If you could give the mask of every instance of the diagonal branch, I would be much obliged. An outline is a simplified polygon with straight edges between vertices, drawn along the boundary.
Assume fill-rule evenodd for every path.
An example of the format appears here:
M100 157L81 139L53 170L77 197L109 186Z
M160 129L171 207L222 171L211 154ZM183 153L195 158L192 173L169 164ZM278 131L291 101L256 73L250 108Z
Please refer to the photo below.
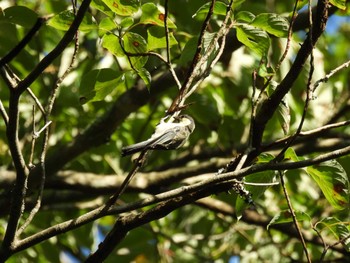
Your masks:
M268 99L262 105L260 110L258 111L256 119L253 122L253 132L252 145L255 149L259 149L261 145L262 139L263 134L267 123L272 117L279 105L284 96L289 92L299 75L302 70L307 59L311 53L314 46L321 35L325 29L328 17L328 0L320 0L318 2L314 24L312 32L312 37L307 37L301 47L289 71L280 84Z
M81 5L74 20L73 21L70 27L61 40L53 50L39 62L37 66L30 72L28 76L19 83L17 87L17 92L22 93L32 84L49 65L57 58L72 41L79 27L79 26L83 19L86 11L88 10L91 0L84 0Z
M0 60L0 67L2 67L8 63L18 55L25 47L30 41L36 33L44 23L47 19L47 17L38 17L34 25L33 26L21 41L7 54L2 58Z

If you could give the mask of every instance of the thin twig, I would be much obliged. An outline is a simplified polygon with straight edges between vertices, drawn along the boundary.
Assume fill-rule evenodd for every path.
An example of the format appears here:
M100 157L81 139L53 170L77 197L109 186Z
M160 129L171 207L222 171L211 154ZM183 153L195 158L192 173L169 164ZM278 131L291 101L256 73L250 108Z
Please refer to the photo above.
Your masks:
M292 216L293 221L299 235L300 240L302 244L306 257L308 262L311 263L311 261L309 253L301 230L297 219L290 199L286 188L283 176L284 176L282 172L280 170L279 172L281 184L289 209L290 212Z
M32 134L31 149L30 154L29 161L28 165L30 170L33 166L34 168L33 160L34 156L35 142L37 138L37 136L35 136L36 131L35 122L35 105L33 105L32 110Z
M180 104L183 100L183 96L187 95L188 90L191 86L193 81L198 74L199 67L198 66L199 62L202 58L202 50L204 38L204 35L209 25L210 20L213 14L214 6L215 4L215 0L212 0L206 17L202 25L197 44L197 48L187 75L186 78L183 83L178 96L173 102L168 111L170 113L176 112Z
M74 51L69 65L61 77L58 78L55 83L48 100L47 110L46 111L42 108L42 112L44 116L45 125L38 131L35 130L35 123L33 118L33 134L32 147L34 147L33 145L42 132L45 131L43 141L40 158L40 167L41 177L39 189L34 208L30 212L28 217L20 228L18 229L17 236L20 236L23 232L29 225L32 221L34 217L40 209L46 178L46 171L45 162L47 149L48 145L49 135L49 131L48 126L53 122L49 120L53 107L60 85L72 69L74 63L79 49L79 33L77 30ZM76 14L76 7L72 1L74 13ZM33 98L37 97L33 94L31 94ZM28 87L28 92L32 93ZM34 151L34 149L31 150Z
M346 120L348 121L337 122L339 123L334 123L322 126L308 131L300 132L298 136L301 137L308 137L323 133L336 128L347 126L350 124L350 120ZM275 141L269 144L263 145L263 149L268 149L277 145L284 144L288 141L290 140L290 138L294 135L291 135Z
M312 92L311 84L314 71L314 59L313 50L314 48L312 36L313 36L313 28L312 15L311 0L309 0L308 8L309 10L309 21L310 25L308 37L311 38L309 42L311 51L310 54L310 63L309 61L310 67L306 88L306 98L305 100L303 112L297 129L293 136L290 137L290 138L284 147L280 152L274 160L279 161L283 159L284 154L286 151L292 144L296 139L300 133L302 129L305 120L309 105L310 101L312 98Z
M123 50L123 51L128 58L128 60L132 68L137 72L137 69L134 68L129 57L136 57L140 56L142 57L149 56L153 56L157 58L166 64L171 74L174 79L176 84L179 89L181 88L181 84L177 75L171 63L168 63L166 59L165 59L159 54L155 52L150 51L143 53L142 52L138 53L133 53L126 51L122 45L121 39L120 41L121 46Z
M312 31L312 37L307 37L304 41L295 57L295 59L290 69L283 79L269 98L263 102L257 114L257 118L254 122L253 147L257 149L250 158L254 158L259 152L265 129L268 122L270 120L280 104L281 101L290 90L303 69L306 62L312 50L312 48L323 33L327 24L329 4L327 0L317 2L317 10Z
M286 58L290 48L290 44L292 39L293 31L293 26L297 17L297 10L298 0L295 0L294 7L292 13L292 17L289 25L288 32L287 42L283 53L274 69L275 72L277 72L285 59ZM262 88L259 95L257 99L257 104L260 102L263 97L264 93L266 89L270 83L274 76L275 75L271 75L267 80L263 87Z
M167 62L170 66L171 64L170 45L169 34L170 34L168 26L168 20L167 22L169 9L168 4L168 0L165 0L164 3L164 7L165 11L164 16L164 25L166 41L166 46Z
M224 49L226 39L225 38L233 24L228 25L229 20L231 16L233 0L231 0L227 8L227 12L224 20L219 30L216 35L206 49L204 54L201 54L204 40L204 35L209 24L210 19L213 13L215 1L212 1L206 18L202 27L196 53L193 60L189 75L184 82L181 89L178 97L174 100L172 104L168 110L169 113L176 112L178 108L181 108L184 104L186 100L197 88L204 79L209 75L212 68L216 64L220 57ZM220 39L222 39L215 57L207 67L203 70L204 64L208 63L210 57L215 50Z
M109 200L105 206L104 211L108 210L108 209L116 203L127 187L136 174L143 165L146 159L147 155L147 150L144 151L143 150L135 162L135 166L133 168L128 174L117 191L116 192Z
M181 89L181 84L176 73L174 69L171 61L170 46L170 34L168 24L168 15L169 13L168 0L165 0L164 7L165 11L164 16L164 23L166 42L166 47L167 61L167 65L178 87L178 89Z
M68 30L65 34L61 40L51 52L40 61L37 65L29 74L26 78L19 83L17 88L17 92L21 93L25 91L38 77L57 57L62 54L63 50L68 46L73 39L79 26L82 21L84 17L85 12L88 10L91 0L83 0L78 11L76 16Z
M348 68L350 64L350 60L346 61L348 62L345 62L341 65L331 71L324 77L318 80L314 83L312 91L316 91L314 90L322 83L324 83L328 81L330 77L331 77L335 74L341 70L345 68Z
M348 239L350 239L350 234L348 234L348 235L342 238L333 244L331 245L326 245L324 251L323 251L321 256L320 258L320 262L323 262L325 256L329 249L338 245L345 242Z
M4 121L6 127L8 124L9 118L7 114L6 109L5 109L3 104L1 100L0 101L0 113Z
M30 88L27 88L27 91L37 105L40 110L41 111L43 115L45 115L45 111L39 100Z

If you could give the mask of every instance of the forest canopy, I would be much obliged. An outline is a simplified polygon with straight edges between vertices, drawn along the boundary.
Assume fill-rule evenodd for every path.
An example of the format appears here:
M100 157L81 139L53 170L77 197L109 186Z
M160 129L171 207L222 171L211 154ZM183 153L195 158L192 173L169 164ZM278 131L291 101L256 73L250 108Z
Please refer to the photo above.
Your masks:
M206 0L95 0L69 1L7 0L0 2L0 174L0 262L19 262L323 262L350 262L349 174L350 170L350 42L349 3L345 0L292 1ZM138 153L127 155L126 147L143 141ZM181 118L185 114L194 120L195 128ZM160 132L161 125L172 128Z

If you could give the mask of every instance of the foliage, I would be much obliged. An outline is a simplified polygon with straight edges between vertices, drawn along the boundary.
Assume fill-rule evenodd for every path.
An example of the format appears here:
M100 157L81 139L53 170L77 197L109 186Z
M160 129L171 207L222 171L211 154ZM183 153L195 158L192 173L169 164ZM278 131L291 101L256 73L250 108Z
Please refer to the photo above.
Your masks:
M101 261L110 262L226 262L238 258L241 262L350 261L349 170L349 115L349 28L347 23L330 30L331 19L349 19L347 0L319 1L312 8L304 1L190 0L162 1L131 0L39 1L9 0L0 2L0 110L2 118L0 125L0 240L0 261L17 262ZM170 151L144 151L139 155L121 158L121 147L148 139L160 121L181 111L195 118L196 128L183 148ZM311 29L309 9L314 16Z

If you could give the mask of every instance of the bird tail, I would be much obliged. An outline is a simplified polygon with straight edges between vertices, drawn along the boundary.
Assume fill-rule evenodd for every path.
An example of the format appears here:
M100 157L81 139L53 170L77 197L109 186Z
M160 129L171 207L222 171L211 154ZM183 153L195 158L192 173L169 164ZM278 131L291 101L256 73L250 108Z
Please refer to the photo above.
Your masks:
M145 149L149 144L149 141L144 141L142 142L128 146L122 148L121 151L121 155L124 156L130 155L141 151Z

